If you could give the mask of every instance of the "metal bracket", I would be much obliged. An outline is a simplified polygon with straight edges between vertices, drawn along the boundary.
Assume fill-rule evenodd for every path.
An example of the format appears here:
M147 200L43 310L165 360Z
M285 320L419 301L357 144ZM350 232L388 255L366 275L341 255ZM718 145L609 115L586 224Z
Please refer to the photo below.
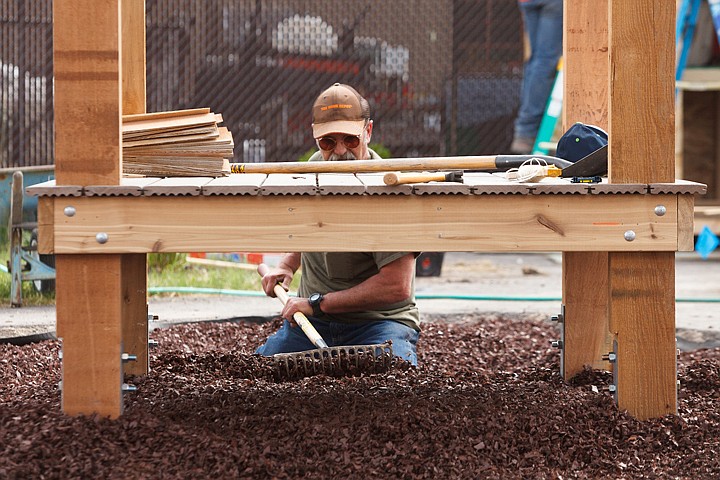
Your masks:
M617 383L618 376L617 355L618 345L617 340L613 340L613 351L609 352L609 353L602 356L602 359L611 363L612 367L612 371L613 383L608 387L608 391L613 393L614 400L616 404L618 400L617 395Z
M560 349L560 374L563 379L565 375L564 356L565 334L565 305L561 304L560 314L551 316L551 321L559 323L560 329L560 340L551 341L551 347Z

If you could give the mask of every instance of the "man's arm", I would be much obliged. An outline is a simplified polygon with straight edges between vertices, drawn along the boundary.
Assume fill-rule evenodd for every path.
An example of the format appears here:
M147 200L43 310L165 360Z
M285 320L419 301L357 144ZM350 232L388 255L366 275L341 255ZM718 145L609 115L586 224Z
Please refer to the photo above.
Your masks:
M333 314L373 309L405 300L412 295L412 283L415 271L415 258L413 254L408 254L382 267L378 273L359 284L349 289L326 293L320 307L324 313ZM282 312L282 318L292 319L293 314L299 311L309 316L313 314L307 298L299 297L291 297L286 304Z
M323 312L331 314L336 313L343 313L378 308L405 300L412 295L412 282L414 274L415 258L413 254L408 254L382 267L378 273L359 284L349 289L327 293L321 305Z
M262 279L262 287L266 294L271 297L275 297L274 289L275 285L279 283L286 290L288 290L292 281L294 274L300 266L301 258L301 253L288 253L285 254L277 267L269 271Z

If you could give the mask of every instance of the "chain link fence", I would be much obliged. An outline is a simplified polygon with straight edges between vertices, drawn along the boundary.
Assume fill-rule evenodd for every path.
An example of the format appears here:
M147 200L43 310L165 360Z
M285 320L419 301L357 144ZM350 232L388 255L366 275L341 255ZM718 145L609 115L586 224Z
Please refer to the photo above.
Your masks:
M381 144L394 157L487 154L507 152L518 105L523 56L522 23L516 0L397 0L382 2L374 0L146 0L148 112L208 106L222 115L235 140L234 162L295 161L314 146L310 128L312 103L319 92L335 82L350 83L369 100L374 121L373 143ZM0 0L0 109L0 168L53 164L52 55L52 2L48 0Z

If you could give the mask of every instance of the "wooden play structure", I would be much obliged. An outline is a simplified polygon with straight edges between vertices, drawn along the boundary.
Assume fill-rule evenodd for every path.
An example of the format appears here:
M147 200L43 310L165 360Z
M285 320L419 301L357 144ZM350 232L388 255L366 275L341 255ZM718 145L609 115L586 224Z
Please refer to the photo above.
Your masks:
M128 179L121 176L120 115L145 112L145 5L143 0L54 0L56 182L38 186L41 252L56 254L57 284L57 335L62 338L63 358L62 409L69 415L93 413L116 418L123 412L123 376L148 373L148 343L146 255L151 252L312 251L559 251L563 252L562 367L566 379L581 371L584 365L615 371L615 395L619 407L642 419L677 413L674 252L693 250L693 195L704 192L704 185L674 180L674 3L651 0L574 0L566 2L565 27L566 82L564 124L580 121L600 125L610 132L609 184L579 185L563 181L535 184L511 184L489 174L466 174L464 185L423 184L389 187L382 184L382 174L233 175L225 178ZM124 363L123 354L137 355L137 362Z

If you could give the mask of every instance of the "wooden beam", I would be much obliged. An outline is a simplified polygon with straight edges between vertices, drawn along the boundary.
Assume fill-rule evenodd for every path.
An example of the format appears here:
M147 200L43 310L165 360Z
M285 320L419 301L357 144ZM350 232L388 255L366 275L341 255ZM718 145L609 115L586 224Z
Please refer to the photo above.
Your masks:
M56 0L53 4L53 15L55 150L55 174L58 185L117 185L120 181L121 110L120 61L120 5L118 0ZM121 264L119 255L83 256L57 255L56 260L57 333L63 340L63 380L62 409L69 414L97 414L117 418L122 412L121 322L122 306L120 291Z
M56 260L56 299L57 333L62 339L62 407L64 412L71 415L83 414L88 415L95 413L113 418L118 417L122 411L122 398L121 335L120 320L121 288L120 277L121 267L119 255L57 255Z
M693 195L685 194L687 195L678 195L677 199L678 203L678 251L694 251L694 208L695 200Z
M575 121L599 126L604 129L608 129L608 70L609 66L608 47L608 18L607 14L608 0L574 0L564 4L564 66L565 72L564 83L563 130L567 130Z
M608 9L607 0L575 0L564 4L564 58L565 72L563 121L564 131L576 122L596 125L604 129L608 129ZM608 253L600 251L563 252L563 291L564 321L562 374L566 380L583 371L585 365L594 369L610 370L611 365L601 357L611 350L613 339L608 327L608 293L607 289L608 265Z
M591 245L610 251L676 251L678 246L677 203L674 195L631 194L627 195L544 195L541 202L537 195L498 196L494 195L461 196L449 195L401 196L298 196L79 197L70 200L77 212L72 218L62 214L67 201L55 201L55 253L129 253L212 251L216 252L249 251L392 251L396 250L429 251L584 251ZM658 217L653 210L659 202L667 206L667 214ZM629 242L623 237L628 230L635 231L636 238ZM107 234L108 242L100 243L95 239L98 233Z
M120 91L120 56L119 5L118 0L61 0L53 3L54 92L55 140L55 176L58 185L117 185L121 176L120 159L121 132Z
M658 2L654 0L609 0L610 35L609 120L610 145L609 156L609 176L612 183L659 182L674 182L674 86L675 42L674 34L675 2ZM617 405L639 419L644 419L677 413L676 378L674 252L624 252L609 254L609 304L610 326L617 338Z
M122 114L131 114L146 113L146 43L145 20L145 0L122 0Z
M675 321L675 283L674 252L635 252L631 253L613 253L609 254L610 270L610 326L617 336L617 405L639 419L645 419L677 413Z
M675 7L673 2L659 2L655 0L610 0L610 79L609 127L612 132L609 157L609 178L612 183L672 182L675 174L674 159L674 131L675 105L674 98L675 40L674 31Z
M122 293L123 297L122 336L125 353L134 354L138 360L124 364L124 372L133 375L144 375L148 373L148 335L147 254L123 254L122 259ZM121 20L122 42L122 114L135 114L146 113L146 59L145 0L122 0Z

